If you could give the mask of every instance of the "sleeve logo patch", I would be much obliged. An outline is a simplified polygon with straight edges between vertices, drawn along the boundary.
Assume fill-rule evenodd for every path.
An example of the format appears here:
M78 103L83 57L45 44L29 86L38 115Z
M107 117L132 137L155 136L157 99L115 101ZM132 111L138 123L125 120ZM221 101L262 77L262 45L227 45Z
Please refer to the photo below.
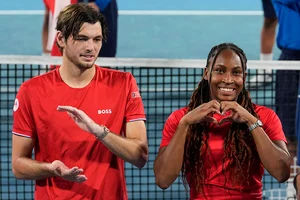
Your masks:
M19 102L17 98L16 98L14 102L13 111L16 112L19 107Z
M139 91L134 91L136 92L132 92L132 98L137 98L141 97Z

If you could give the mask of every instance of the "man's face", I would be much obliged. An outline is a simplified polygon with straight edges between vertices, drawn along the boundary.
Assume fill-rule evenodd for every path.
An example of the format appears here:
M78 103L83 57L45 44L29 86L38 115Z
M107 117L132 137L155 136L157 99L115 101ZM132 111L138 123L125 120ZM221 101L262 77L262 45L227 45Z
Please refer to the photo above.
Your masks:
M98 22L94 24L84 23L81 28L77 36L73 37L71 34L65 43L64 41L63 52L63 56L65 56L69 62L73 63L76 66L81 69L86 69L91 68L94 64L98 56L100 50L102 46L102 30L101 26L99 22Z
M242 90L245 77L243 73L242 64L239 56L233 51L229 49L225 49L219 54L215 61L214 66L210 66L205 69L205 73L204 78L209 81L211 95L212 99L215 99L219 101L235 101Z

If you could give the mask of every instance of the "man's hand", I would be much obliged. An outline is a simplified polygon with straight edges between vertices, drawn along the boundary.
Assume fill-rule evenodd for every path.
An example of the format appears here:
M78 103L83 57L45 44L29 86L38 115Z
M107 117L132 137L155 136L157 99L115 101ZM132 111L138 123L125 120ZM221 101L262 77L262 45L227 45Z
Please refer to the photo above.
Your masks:
M85 175L81 174L83 171L84 170L77 167L69 168L62 162L58 160L56 160L52 162L49 168L49 170L53 172L56 175L64 179L69 181L82 183L83 182L87 180L87 178Z
M58 106L57 110L60 111L66 111L69 115L80 128L86 131L95 135L96 132L99 131L99 125L95 123L92 119L81 110L78 109L70 106Z

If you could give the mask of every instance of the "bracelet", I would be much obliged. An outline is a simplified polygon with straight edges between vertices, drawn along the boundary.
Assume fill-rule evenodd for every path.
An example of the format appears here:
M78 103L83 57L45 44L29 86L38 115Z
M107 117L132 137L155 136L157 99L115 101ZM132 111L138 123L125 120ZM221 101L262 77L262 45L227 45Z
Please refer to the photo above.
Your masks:
M248 127L248 128L250 132L256 128L258 127L262 127L263 125L263 123L259 120L258 120L253 124Z
M104 132L99 136L95 136L97 139L102 140L105 138L110 131L107 127L103 125L98 125L103 128Z

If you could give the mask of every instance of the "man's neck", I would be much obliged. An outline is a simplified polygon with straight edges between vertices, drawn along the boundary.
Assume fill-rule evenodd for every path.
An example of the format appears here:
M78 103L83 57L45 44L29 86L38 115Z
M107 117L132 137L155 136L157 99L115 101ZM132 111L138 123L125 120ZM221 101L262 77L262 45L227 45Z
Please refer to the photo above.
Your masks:
M59 72L62 79L66 84L73 88L83 88L87 86L95 76L96 67L94 66L90 68L84 69L80 68L76 66L67 65L63 65L59 68Z

